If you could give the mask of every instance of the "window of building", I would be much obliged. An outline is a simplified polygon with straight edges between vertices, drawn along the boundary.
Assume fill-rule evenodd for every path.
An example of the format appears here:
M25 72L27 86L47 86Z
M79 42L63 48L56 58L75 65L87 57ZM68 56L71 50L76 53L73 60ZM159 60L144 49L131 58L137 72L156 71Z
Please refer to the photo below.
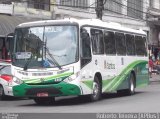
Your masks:
M146 38L144 38L141 36L135 36L135 40L136 50L136 54L138 55L142 55L143 56L147 54L146 47Z
M33 8L38 9L50 11L50 0L29 0L28 5L29 8Z
M110 55L116 54L115 42L114 33L114 32L109 31L105 31L104 33L104 37L105 51L106 54L112 54Z
M77 8L86 9L88 6L88 0L60 0L60 5L66 6L67 8L67 6L71 8L72 6Z
M135 46L134 35L126 34L126 43L127 55L135 55Z
M122 0L107 0L104 6L104 9L107 11L105 12L114 13L122 13Z
M127 0L127 15L131 17L139 19L143 19L143 0Z
M91 28L91 33L92 47L93 51L92 49L93 53L94 54L104 54L104 45L103 38L103 34L102 30L92 29Z
M116 43L116 47L117 55L126 55L126 46L125 37L123 33L120 33L116 32L115 35Z
M12 4L13 1L11 0L0 0L0 4Z

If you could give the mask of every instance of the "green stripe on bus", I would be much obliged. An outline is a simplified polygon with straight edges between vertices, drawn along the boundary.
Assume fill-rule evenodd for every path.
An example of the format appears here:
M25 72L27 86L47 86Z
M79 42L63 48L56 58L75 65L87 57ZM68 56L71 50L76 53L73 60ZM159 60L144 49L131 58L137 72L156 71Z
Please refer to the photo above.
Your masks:
M87 81L82 81L82 83L84 83L88 88L92 90L93 86L93 80L85 80Z
M127 75L129 75L130 72L139 64L143 63L147 63L147 61L141 60L137 61L136 61L130 64L117 76L107 85L104 87L103 86L103 90L106 92L107 91L111 92L109 91L115 91L121 83L125 80Z
M147 61L143 60L138 60L140 61L136 61L130 64L124 69L123 70L119 75L110 79L104 80L102 80L102 90L103 92L107 92L116 91L116 90L122 83L130 73L133 69L141 64L147 64ZM84 83L88 88L92 90L93 84L93 80L85 80L87 81L82 81L82 83ZM142 80L138 81L140 80L137 81L139 85L138 84L138 88L139 86L140 85L147 85L147 80L141 81Z
M43 81L47 81L52 80L59 78L67 77L73 74L74 73L63 73L65 74L61 74L49 77L43 79ZM34 79L24 80L25 83L37 83L41 82L40 79L41 78L36 78L38 79Z

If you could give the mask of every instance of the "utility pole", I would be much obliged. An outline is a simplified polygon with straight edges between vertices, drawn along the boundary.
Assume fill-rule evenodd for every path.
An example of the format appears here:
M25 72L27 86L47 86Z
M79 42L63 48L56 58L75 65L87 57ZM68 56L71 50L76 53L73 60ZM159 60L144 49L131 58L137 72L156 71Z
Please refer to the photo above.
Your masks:
M96 13L98 19L102 20L103 13L104 7L104 0L96 0L96 4L97 2L96 7L95 9Z

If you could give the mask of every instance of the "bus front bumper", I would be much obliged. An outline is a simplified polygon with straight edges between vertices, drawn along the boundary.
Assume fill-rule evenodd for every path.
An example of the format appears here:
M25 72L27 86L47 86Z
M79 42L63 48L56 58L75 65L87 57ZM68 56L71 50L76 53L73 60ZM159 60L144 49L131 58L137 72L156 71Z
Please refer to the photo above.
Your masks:
M81 93L80 88L76 85L63 82L61 82L57 84L38 85L29 85L24 83L19 85L13 86L13 95L17 97L51 97L62 96L77 95L81 95Z

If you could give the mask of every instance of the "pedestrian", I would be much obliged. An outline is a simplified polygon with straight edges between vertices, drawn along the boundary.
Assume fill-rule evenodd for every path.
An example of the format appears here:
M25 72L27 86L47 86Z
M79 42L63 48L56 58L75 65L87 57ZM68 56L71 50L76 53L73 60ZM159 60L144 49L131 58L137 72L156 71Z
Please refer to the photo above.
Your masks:
M157 74L160 74L160 60L158 58L156 62L155 61L155 65L157 72Z
M152 58L153 57L149 57L149 75L151 79L152 77L152 72L154 64Z
M155 59L156 60L157 60L158 54L158 49L156 48L154 48L154 53L153 51Z

